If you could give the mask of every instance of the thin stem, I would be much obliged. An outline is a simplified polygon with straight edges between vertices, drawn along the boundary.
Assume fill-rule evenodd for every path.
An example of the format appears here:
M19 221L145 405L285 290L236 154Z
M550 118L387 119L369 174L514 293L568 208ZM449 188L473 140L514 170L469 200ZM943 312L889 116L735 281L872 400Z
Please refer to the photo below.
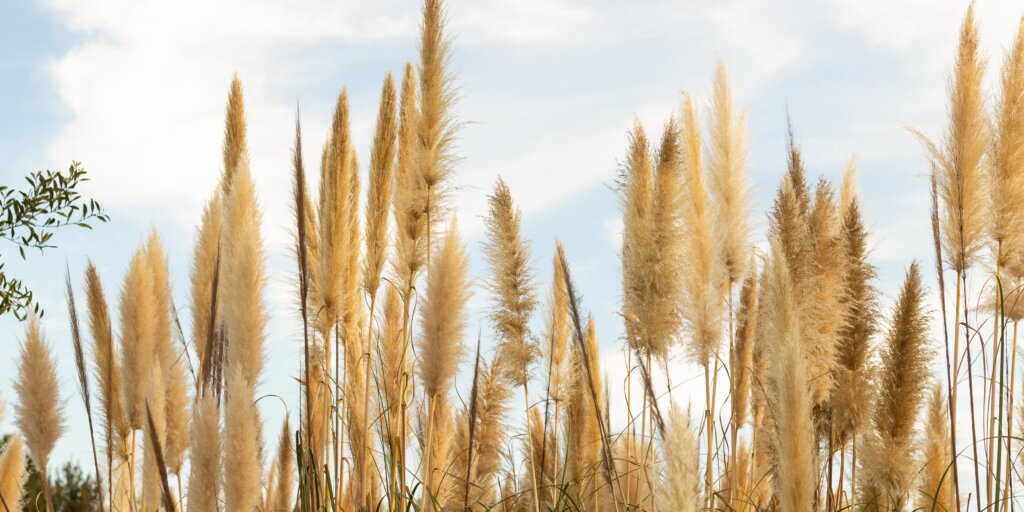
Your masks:
M731 384L737 373L736 367L739 362L738 356L735 352L735 345L733 291L733 280L730 278L727 289L728 315L728 326L730 357L730 362L729 375ZM734 414L731 423L731 437L730 441L731 453L731 460L729 466L729 471L735 472L738 464L738 432L742 418L739 414ZM736 493L737 489L733 489L731 484L728 495L730 506L738 497ZM729 386L734 390L739 388L735 385ZM733 475L732 482L736 481L735 475ZM735 400L738 398L732 395L731 399Z
M970 401L971 424L972 436L972 447L974 458L973 462L974 468L976 491L978 499L975 500L977 512L981 512L981 492L979 461L977 446L977 427L976 425L972 370L973 364L970 341L970 330L965 328L964 331L967 361L968 367L967 375L968 381L968 390ZM963 283L964 292L966 296L966 275L961 272L960 279ZM967 301L964 299L964 321L967 322Z
M528 380L524 370L523 380L524 398L524 410L527 423L527 433L529 464L531 471L533 486L533 492L535 511L540 512L539 496L540 492L540 488L536 470L532 434L532 429L529 424L530 422L530 416L529 412L530 406L529 401Z
M839 479L836 494L836 509L841 509L844 507L843 498L845 475L845 461L846 451L845 446L840 447Z
M954 478L951 493L954 505L959 507L959 484L957 467L955 460L957 452L956 441L957 405L960 363L959 355L960 305L962 290L961 276L962 272L958 270L956 277L956 286L954 306L954 316L953 333L954 347L952 355L953 365L952 374L949 379L950 393L949 407L951 438L951 452L954 459Z
M857 459L857 439L856 434L854 434L851 441L852 448L851 449L851 482L850 486L851 492L856 492L856 481Z
M705 413L707 437L707 449L705 479L705 499L707 508L713 510L712 473L712 453L714 441L714 430L713 423L714 421L711 410L712 405L710 376L709 367L709 361L705 359L704 364L705 388L705 394L706 402Z
M365 359L366 363L363 404L362 410L363 420L362 431L364 436L362 457L359 462L359 472L363 496L359 497L366 508L370 510L369 495L369 489L367 483L367 477L368 461L370 457L370 442L371 436L369 430L370 377L372 372L371 363L373 350L369 348L373 341L372 332L376 298L376 293L372 293L371 297L367 331Z
M1007 407L1009 413L1007 416L1007 434L1006 439L1007 447L1005 487L1007 497L1012 496L1012 481L1011 477L1012 461L1013 421L1015 414L1014 394L1016 375L1018 322L1015 320L1013 324L1013 339L1012 350L1010 356L1011 364L1011 368L1007 398L1008 402Z
M435 397L428 395L428 423L423 469L423 480L420 505L419 510L423 512L427 510L425 507L428 495L432 493L431 477L432 475L432 438L434 426L434 415ZM431 509L435 509L431 496Z
M992 364L989 382L989 403L988 407L989 425L987 434L988 456L987 463L986 490L987 496L992 496L993 479L999 478L993 474L993 461L995 456L996 444L1001 441L992 435L996 428L996 372L1000 359L998 355L1000 351L1003 340L1000 336L1000 330L1002 319L999 314L1003 298L1001 288L999 284L1000 266L999 258L997 257L995 276L996 281L995 316L993 323L993 341L996 345L993 351ZM1000 254L1001 250L997 249L996 255ZM996 460L997 465L1002 461Z
M135 490L135 473L136 437L136 430L133 428L131 432L131 447L128 460L129 470L129 503L132 509L136 510L138 505Z
M338 391L336 400L340 400L340 404L336 409L337 412L335 422L338 436L340 440L338 444L335 448L336 458L335 463L338 468L336 479L338 481L336 493L337 497L339 503L344 503L345 489L345 462L344 449L346 429L344 423L349 401L346 395L348 382L349 372L347 366L341 378L340 391ZM347 338L341 341L339 353L342 349L345 352L343 361L347 361L349 344ZM335 385L338 390L337 376L340 369L340 364L335 367L336 381ZM340 339L340 329L336 328L336 341Z

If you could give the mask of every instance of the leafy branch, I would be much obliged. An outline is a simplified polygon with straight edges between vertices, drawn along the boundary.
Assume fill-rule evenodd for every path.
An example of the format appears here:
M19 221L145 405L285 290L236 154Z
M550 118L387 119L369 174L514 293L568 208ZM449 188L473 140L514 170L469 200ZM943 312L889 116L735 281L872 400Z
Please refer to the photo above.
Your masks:
M25 249L37 249L42 253L45 249L57 247L52 243L53 234L62 227L75 226L91 229L91 223L109 221L98 201L83 198L77 190L80 184L87 181L86 172L79 162L73 162L66 172L36 171L25 177L28 187L23 190L0 184L0 238L14 244L23 260L27 258ZM34 302L32 292L21 280L8 276L4 270L4 265L0 262L0 315L11 312L19 319L23 319L30 310L42 315L38 304Z

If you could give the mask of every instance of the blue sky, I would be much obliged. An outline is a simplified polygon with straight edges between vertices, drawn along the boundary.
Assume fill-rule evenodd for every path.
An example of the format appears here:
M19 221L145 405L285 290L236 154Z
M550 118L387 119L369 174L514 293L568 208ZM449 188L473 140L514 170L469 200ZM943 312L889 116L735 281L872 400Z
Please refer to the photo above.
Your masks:
M764 239L765 213L785 164L785 118L788 109L811 175L837 179L852 154L858 155L861 191L886 305L912 258L932 266L928 218L927 161L905 124L938 134L945 116L944 88L965 3L912 0L845 0L777 2L762 0L616 2L612 0L450 0L447 5L455 41L453 62L461 95L458 118L468 122L461 133L454 205L470 243L475 277L485 277L480 240L485 197L497 176L505 178L522 209L539 282L547 283L555 238L563 239L587 307L595 314L612 380L623 378L619 362L617 207L613 181L634 116L655 133L677 108L684 89L704 105L715 61L726 61L739 103L749 110L757 241ZM61 247L22 264L10 247L0 249L4 262L33 288L47 312L43 325L57 352L68 415L75 419L57 447L56 460L88 461L88 436L75 386L62 287L65 262L80 291L86 258L95 261L113 303L130 256L151 229L158 229L168 248L175 296L187 329L187 278L195 227L219 173L223 110L231 74L238 71L246 90L252 167L264 212L269 310L266 374L260 391L282 395L294 405L299 326L290 312L294 266L289 258L289 160L296 103L300 106L309 163L324 139L334 100L343 85L350 91L357 148L365 162L381 81L388 70L399 74L406 60L415 59L417 0L252 0L163 2L119 0L10 0L0 3L0 183L13 184L29 170L63 168L77 159L91 172L88 194L105 204L112 221L91 232L66 231L57 239ZM1024 9L1010 0L980 0L977 5L992 78ZM0 319L0 400L13 401L10 382L22 326L9 316ZM477 286L473 333L491 334L482 316L487 294ZM262 401L264 420L274 426L284 412L278 401ZM10 416L0 423L0 432L12 430Z

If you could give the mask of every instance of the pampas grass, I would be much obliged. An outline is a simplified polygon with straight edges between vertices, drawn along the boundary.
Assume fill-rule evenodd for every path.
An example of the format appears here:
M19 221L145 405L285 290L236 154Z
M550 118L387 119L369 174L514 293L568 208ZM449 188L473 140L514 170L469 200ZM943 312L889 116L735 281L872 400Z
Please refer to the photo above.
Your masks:
M738 112L733 102L731 85L724 63L720 61L716 68L712 84L712 97L710 109L707 163L711 191L717 207L717 230L722 236L722 250L729 283L736 283L744 279L749 258L751 228L750 223L750 189L747 181L748 163L748 138L745 112Z
M878 312L873 284L876 273L874 268L868 261L867 232L862 220L858 201L854 198L849 200L842 228L842 235L844 239L845 261L844 291L841 301L846 305L847 313L838 331L838 362L835 374L836 388L831 397L832 427L840 445L845 445L847 441L865 430L870 414L870 394L874 370L870 358L871 340L877 330Z
M248 158L247 149L247 132L242 84L236 73L232 81L225 116L225 126L223 148L223 167L221 181L221 194L227 196L231 188L233 179L238 167Z
M962 25L954 70L949 89L949 124L941 147L920 136L938 171L938 189L943 209L940 226L947 262L956 271L961 273L973 266L982 247L987 221L985 155L989 142L989 124L986 118L982 88L984 61L979 48L980 43L973 5L968 8Z
M445 503L445 497L437 491L433 471L446 456L450 432L445 433L442 421L451 421L450 414L447 410L447 395L464 354L462 338L466 323L466 306L470 295L468 287L467 272L468 261L453 220L434 260L428 277L426 293L422 303L421 334L418 344L420 360L417 369L428 403L426 443L424 480L428 490L423 496L424 504L428 494L435 493L431 498L439 503ZM436 438L448 439L445 443L438 443Z
M229 340L226 353L227 367L239 369L250 389L256 385L263 367L263 354L264 332L267 316L263 302L264 279L262 241L260 230L261 213L256 202L254 186L247 164L243 163L237 170L231 189L225 202L222 238L222 308L225 333Z
M27 479L26 462L21 436L15 435L8 440L0 457L0 505L6 510L20 510L23 493L23 487Z
M214 294L214 277L218 271L223 198L218 190L207 202L204 208L194 247L190 277L191 287L192 339L195 346L200 367L200 373L204 378L211 373L209 356L215 339L218 323L216 303L217 298Z
M57 439L65 432L66 422L64 411L64 403L60 396L57 378L56 363L49 346L44 339L38 320L35 316L30 316L23 341L20 348L17 378L14 383L14 389L18 397L18 401L15 407L15 424L21 432L30 457L42 474L44 492L48 508L52 511L54 506L47 480L49 458Z
M697 512L701 506L698 443L687 415L677 406L672 406L669 415L669 429L664 442L665 475L664 480L659 486L659 504L666 510L682 512Z
M489 199L489 214L486 221L488 236L488 242L485 249L491 268L490 290L493 297L493 304L490 316L498 334L500 357L507 371L506 376L516 386L525 386L529 378L530 368L539 352L528 325L537 303L533 281L528 266L530 257L529 245L522 240L520 229L520 213L514 206L510 190L503 180L499 178Z
M226 404L224 412L223 442L223 487L225 510L253 510L259 502L262 470L259 412L254 403L253 389L243 369L235 368L228 373Z
M221 432L218 406L212 394L206 394L198 398L192 410L193 414L190 442L190 472L188 480L187 509L194 512L214 512L218 510L222 478L221 473Z
M133 431L143 427L143 407L148 383L151 378L151 365L156 356L156 328L158 309L151 291L154 287L153 276L148 267L144 248L139 248L134 254L125 277L120 299L121 341L121 375L124 407L129 426Z
M483 220L487 273L474 282L453 207L459 129L444 5L440 0L424 0L418 70L406 63L399 89L388 74L371 131L353 124L366 115L342 87L320 159L319 183L308 183L298 118L291 162L296 300L301 329L269 332L270 302L261 213L249 156L241 81L235 76L228 96L220 182L203 207L191 257L187 299L192 329L179 327L168 254L155 232L146 237L127 265L116 311L110 312L97 267L84 271L92 349L83 345L70 286L71 340L88 417L95 392L107 455L105 509L198 511L471 510L612 512L670 510L806 511L959 508L954 454L973 447L955 443L957 381L984 367L981 440L989 450L974 450L976 508L1009 508L1016 491L1013 428L1015 364L1006 328L1024 316L1019 204L1024 94L1024 29L1006 55L996 108L985 109L979 38L972 8L965 19L950 89L949 127L939 144L926 143L934 168L934 225L941 310L946 317L944 264L957 272L948 388L933 385L924 284L916 263L911 265L885 334L878 334L886 292L871 259L868 200L858 197L853 158L838 185L809 176L790 126L784 173L768 218L766 246L752 223L746 115L735 103L724 65L717 65L707 98L685 97L654 141L638 121L632 126L616 187L623 220L620 316L612 315L603 299L586 311L562 243L556 243L550 282L538 278L523 218L505 181L497 179ZM20 431L0 456L0 498L19 504L23 481L22 446L44 473L64 422L53 359L33 317L19 355L17 425ZM301 398L269 443L264 440L261 411L288 397L262 385L265 347L272 342L302 352L295 379ZM1001 292L993 319L995 351L981 328L992 314L991 304L967 308L967 271L989 263L988 246ZM489 291L491 332L480 332L471 383L460 378L474 285ZM674 362L700 364L706 393L700 423L683 411L687 381ZM364 192L354 143L360 133L372 134ZM599 344L597 328L620 320L623 337ZM533 319L539 289L549 290L543 319ZM615 347L624 348L625 370L608 366ZM638 370L644 398L638 409L631 393ZM611 395L625 390L625 421ZM960 328L965 331L967 365L960 365ZM972 438L979 437L971 389ZM522 414L511 402L522 385ZM980 472L991 475L982 493Z
M914 429L925 398L925 390L929 375L928 365L927 328L928 320L924 307L924 291L918 266L915 261L909 268L892 316L891 324L882 348L882 366L879 379L877 405L872 421L872 429L865 441L864 454L862 460L864 477L860 488L861 502L870 507L879 507L883 510L905 507L909 496L915 464Z
M392 76L389 72L383 85L370 160L370 177L366 208L366 253L363 288L369 297L375 297L386 258L389 207L392 201L393 174L395 164L397 137L396 98Z
M450 226L436 257L433 262L422 307L422 332L418 345L421 363L417 367L426 396L436 397L447 392L458 370L458 366L464 355L462 340L467 321L465 308L470 295L467 278L468 261L454 221Z
M919 505L930 509L934 503L935 511L955 511L950 502L950 489L952 480L950 446L949 442L948 415L945 392L939 384L934 384L928 400L924 429L922 458L924 462L924 466L919 485Z
M274 467L277 475L276 484L273 489L273 497L272 506L268 509L273 512L290 512L293 508L293 498L294 468L292 434L287 417L283 424Z
M990 193L992 204L990 229L992 238L997 246L997 262L1000 267L1011 267L1017 276L1024 275L1022 255L1024 251L1024 209L1021 205L1024 200L1024 20L1022 20L1015 41L1004 62L1001 78L1001 98L995 114L995 124L990 155L991 166Z
M773 450L775 456L774 487L781 509L795 512L812 510L815 485L814 435L811 416L812 397L801 345L800 321L795 306L794 290L782 244L777 240L772 240L772 253L766 264L763 286L765 290L761 310L767 312L763 317L768 353L773 375L769 378L768 405L774 423Z
M444 33L446 21L443 0L426 0L424 4L419 51L420 55L419 84L419 114L417 118L414 170L426 193L425 214L427 221L427 258L430 259L430 237L434 226L441 221L440 213L445 211L448 192L444 184L451 175L455 160L454 143L459 125L454 118L452 112L456 98L452 78L448 69L450 56L450 39Z

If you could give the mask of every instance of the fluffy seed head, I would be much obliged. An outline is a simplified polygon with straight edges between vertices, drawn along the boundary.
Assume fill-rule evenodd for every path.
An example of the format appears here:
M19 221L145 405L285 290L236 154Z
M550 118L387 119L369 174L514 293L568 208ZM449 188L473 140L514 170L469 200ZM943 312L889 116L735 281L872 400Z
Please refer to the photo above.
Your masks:
M243 161L236 172L230 192L225 202L222 238L222 298L224 328L229 341L227 345L227 366L239 369L251 388L255 386L263 367L263 348L267 316L262 298L265 281L262 242L260 227L262 216L256 200L254 186L247 162Z
M366 208L366 256L363 288L368 295L375 296L386 257L388 224L388 217L391 200L396 149L397 128L395 91L392 77L390 73L386 77L382 91L370 161L370 177Z
M427 395L433 397L446 393L456 373L464 351L462 339L467 320L466 315L466 306L470 295L467 278L468 261L453 220L441 246L432 261L425 297L422 304L421 331L419 343L419 354L421 361L417 369Z
M748 138L745 112L737 112L733 102L731 87L724 63L719 62L715 72L712 87L713 91L709 129L710 133L707 160L711 189L717 212L716 218L717 228L721 234L723 253L729 282L739 282L745 275L750 243L750 189L747 181L748 163Z
M50 348L44 339L37 317L30 316L27 325L25 337L20 348L18 372L14 385L14 389L18 397L18 402L15 408L15 423L22 434L30 456L38 468L47 468L50 454L57 440L65 430L64 406L59 394L56 365Z
M498 178L493 195L489 197L490 212L486 220L488 239L485 249L492 271L489 287L493 297L491 318L499 337L500 359L505 366L507 378L516 385L523 385L528 378L530 368L539 351L529 329L529 321L536 304L533 278L529 270L529 244L521 238L521 214L514 206L511 193L504 181Z

